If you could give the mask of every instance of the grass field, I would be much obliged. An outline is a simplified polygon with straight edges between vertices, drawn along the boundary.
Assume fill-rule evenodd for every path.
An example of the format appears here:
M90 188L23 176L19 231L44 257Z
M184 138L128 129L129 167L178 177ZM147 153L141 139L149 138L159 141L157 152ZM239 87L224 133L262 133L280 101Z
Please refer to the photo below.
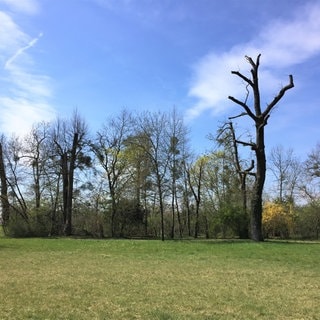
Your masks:
M320 243L293 243L273 242L257 243L237 241L182 241L108 240L58 239L9 239L1 237L0 245L0 319L174 319L320 319Z

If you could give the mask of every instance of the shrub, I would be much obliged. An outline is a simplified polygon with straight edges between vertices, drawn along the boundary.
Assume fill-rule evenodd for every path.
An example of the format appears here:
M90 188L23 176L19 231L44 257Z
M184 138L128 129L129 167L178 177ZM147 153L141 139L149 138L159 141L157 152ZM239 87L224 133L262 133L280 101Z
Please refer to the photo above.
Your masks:
M293 216L289 205L275 202L268 202L264 205L263 212L263 228L265 237L269 237L288 238L292 234L294 225Z
M86 209L86 210L82 209L79 211L74 212L73 219L73 234L80 236L89 236L95 238L102 238L105 236L104 231L104 216L100 213L93 210Z
M320 235L320 205L317 203L311 203L299 209L298 212L296 222L296 232L299 237L306 239L319 239Z
M8 224L7 229L7 234L12 237L41 237L48 236L50 232L50 225L51 227L50 218L50 214L46 208L39 208L41 209L36 209L32 211L28 214L28 220L24 219L20 214L13 212L10 215Z

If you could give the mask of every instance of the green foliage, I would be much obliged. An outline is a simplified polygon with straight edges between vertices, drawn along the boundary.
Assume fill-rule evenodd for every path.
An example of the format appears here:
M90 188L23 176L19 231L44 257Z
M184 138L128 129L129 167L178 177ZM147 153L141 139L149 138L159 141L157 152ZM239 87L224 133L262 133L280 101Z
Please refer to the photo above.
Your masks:
M248 228L248 217L243 211L241 207L233 205L225 205L221 210L219 215L221 224L222 225L224 229L230 229L230 231L232 231L233 236L238 236L242 238L246 236L247 237L248 237L248 233L244 231L249 229Z
M116 214L114 220L114 237L140 237L144 236L144 226L146 211L135 199L130 199L122 198L118 200Z
M8 236L15 237L26 237L31 236L29 228L29 223L22 219L20 215L16 214L11 214L9 220L8 224L6 228L6 232Z
M212 236L216 238L236 238L247 239L249 238L248 231L248 227L249 221L247 213L243 212L243 209L239 206L234 205L230 204L225 204L216 212L211 220L212 221L211 228L212 232Z
M147 235L148 237L152 237L156 239L160 239L161 235L161 227L160 229L161 222L161 218L159 212L151 212L148 216Z
M102 238L106 235L104 233L105 227L104 218L103 214L99 213L94 210L86 208L79 209L74 212L73 221L73 234L79 236L98 238Z
M300 208L297 210L296 227L296 235L304 239L320 239L320 203L314 202Z
M40 209L35 209L29 213L27 220L23 219L18 213L12 212L10 215L9 222L7 228L7 232L9 236L14 237L45 237L50 234L51 224L50 211L46 208L38 208Z

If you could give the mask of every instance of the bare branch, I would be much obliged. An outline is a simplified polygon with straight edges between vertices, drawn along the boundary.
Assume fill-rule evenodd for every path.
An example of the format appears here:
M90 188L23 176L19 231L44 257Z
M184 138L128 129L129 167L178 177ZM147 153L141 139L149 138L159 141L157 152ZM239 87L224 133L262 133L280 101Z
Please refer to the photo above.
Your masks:
M247 169L240 171L238 172L243 175L244 175L245 178L248 175L256 177L256 173L255 172L251 172L254 168L254 160L252 160L251 163L250 167Z
M254 169L254 163L255 165L254 160L251 160L251 164L250 167L245 170L243 170L247 173L248 173L252 170Z
M240 140L236 140L235 139L236 143L241 144L245 146L250 146L254 151L256 148L256 144L251 142L245 142Z
M289 84L284 87L280 90L278 94L273 100L267 107L265 111L262 113L263 117L265 117L269 114L272 109L280 100L284 95L286 91L294 87L293 76L291 75L289 75Z
M228 117L229 121L230 120L241 117L249 114L245 113L247 112L242 112L242 113L236 116Z
M229 96L228 99L229 99L235 103L243 107L248 115L255 121L257 120L256 116L254 115L250 109L247 104L231 96Z
M245 57L248 62L249 62L252 67L253 68L257 67L256 66L252 58L246 55Z
M252 176L256 178L256 173L252 172L246 172L246 174Z
M248 88L249 84L246 86L246 91L247 93L245 101L245 103L246 105L250 92Z
M246 55L245 57L246 59L250 64L253 68L257 70L258 68L259 67L261 54L260 53L257 57L256 62L254 62L252 58Z
M242 74L238 71L231 71L231 73L236 75L238 76L246 82L251 86L253 86L253 84L252 80L248 78Z
M231 123L227 122L225 123L220 127L218 129L218 133L216 139L217 140L219 140L222 135L225 131L230 130L230 124Z

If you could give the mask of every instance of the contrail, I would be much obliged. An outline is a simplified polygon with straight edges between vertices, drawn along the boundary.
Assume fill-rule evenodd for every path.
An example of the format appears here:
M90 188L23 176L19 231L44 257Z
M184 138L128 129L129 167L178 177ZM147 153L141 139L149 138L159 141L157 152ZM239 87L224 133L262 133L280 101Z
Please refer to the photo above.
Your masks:
M43 33L40 33L37 37L33 39L24 47L18 49L15 54L6 61L4 68L6 69L10 68L10 66L15 59L19 56L25 51L34 46L37 42L43 35Z

